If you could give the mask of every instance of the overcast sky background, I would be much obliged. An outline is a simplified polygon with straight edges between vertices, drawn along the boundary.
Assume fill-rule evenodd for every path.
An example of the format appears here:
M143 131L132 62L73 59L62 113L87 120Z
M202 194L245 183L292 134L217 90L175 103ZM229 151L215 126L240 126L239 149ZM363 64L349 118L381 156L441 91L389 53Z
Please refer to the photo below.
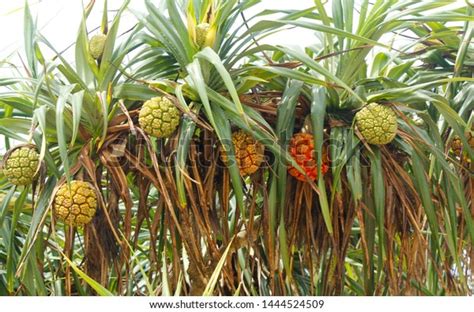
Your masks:
M68 46L75 41L82 14L82 0L30 0L29 3L34 17L38 17L38 24L40 32L60 51ZM23 28L24 0L0 0L0 26L1 32L0 55L0 60L11 57L11 55L22 49L23 45ZM262 2L248 12L249 17L262 9L303 9L308 8L314 5L313 0L262 0ZM304 41L308 44L308 36L311 36L315 42L316 38L312 35L310 31L303 31L299 30L285 34L285 44L300 44ZM100 25L103 5L103 0L97 0L93 10L88 20L89 31ZM121 20L121 29L125 30L134 25L136 21L135 17L130 11L126 11ZM146 11L143 0L132 0L128 8L144 12ZM119 8L123 2L122 0L109 0L109 10L113 10ZM109 19L114 16L113 12L109 15ZM83 1L87 6L88 0Z
M82 15L83 6L88 4L90 0L28 0L33 17L37 19L39 32L53 44L57 51L62 51L75 42ZM23 21L25 0L0 0L0 76L10 76L17 72L8 64L13 64L17 68L22 68L22 61L18 55L23 55L24 30ZM305 9L314 6L313 0L263 0L260 4L249 10L247 18L265 9ZM308 30L289 30L284 33L272 38L264 39L268 42L276 42L291 45L308 45L318 42L313 32ZM96 4L88 19L88 30L90 31L100 26L103 8L103 0L96 0ZM136 24L136 17L126 9L121 20L120 30L124 32ZM129 8L137 11L146 12L144 0L131 0ZM109 12L117 9L122 5L123 0L109 0L108 5ZM42 45L41 49L47 59L51 59L55 54ZM64 55L69 61L74 62L74 49L70 48ZM0 154L5 151L3 139L0 143ZM109 20L113 18L116 13L110 12Z
M48 39L59 52L70 45L75 41L82 16L83 2L85 6L90 0L28 0L33 16L38 19L38 28L42 35ZM25 0L0 0L0 61L5 60L11 61L17 66L22 65L18 58L18 51L23 52L23 17ZM265 43L299 46L307 46L317 43L318 39L312 31L299 28L286 31L265 39ZM314 6L314 0L261 0L261 3L248 10L247 18L265 9L289 9L300 10ZM96 0L96 4L88 20L88 31L92 30L100 25L104 0ZM126 9L121 20L121 30L125 31L136 23L135 16ZM394 47L398 48L407 43L403 38L398 37L393 42L394 36L390 35L381 39L387 43L396 43ZM144 0L131 0L129 9L146 12ZM118 9L122 4L124 0L109 0L109 12ZM457 0L452 7L461 6L466 7L466 0ZM331 7L331 0L327 0L326 7L330 15ZM54 55L49 51L43 51L48 59ZM109 19L113 18L115 12L110 12ZM356 7L358 7L359 0L355 0ZM67 59L74 60L66 54ZM356 17L353 24L357 23ZM434 1L432 0L419 0L423 1ZM161 0L156 0L157 4Z

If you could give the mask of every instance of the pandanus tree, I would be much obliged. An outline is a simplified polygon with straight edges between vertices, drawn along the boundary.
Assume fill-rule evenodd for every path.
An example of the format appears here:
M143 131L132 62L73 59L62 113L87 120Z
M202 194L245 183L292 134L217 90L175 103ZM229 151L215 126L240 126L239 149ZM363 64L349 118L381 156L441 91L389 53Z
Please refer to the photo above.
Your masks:
M12 77L0 77L0 129L8 152L4 155L0 189L0 294L201 295L431 295L472 293L473 222L472 133L474 96L473 71L473 8L455 1L332 1L330 5L317 0L307 10L265 10L255 13L259 0L145 1L145 12L135 11L126 0L110 21L106 0L99 30L89 30L91 10L99 10L94 1L85 7L71 59L38 31L29 7L25 5L25 69ZM315 33L298 47L284 45L287 29L309 30ZM138 21L132 29L122 30L119 23L128 9ZM55 57L45 58L46 49Z

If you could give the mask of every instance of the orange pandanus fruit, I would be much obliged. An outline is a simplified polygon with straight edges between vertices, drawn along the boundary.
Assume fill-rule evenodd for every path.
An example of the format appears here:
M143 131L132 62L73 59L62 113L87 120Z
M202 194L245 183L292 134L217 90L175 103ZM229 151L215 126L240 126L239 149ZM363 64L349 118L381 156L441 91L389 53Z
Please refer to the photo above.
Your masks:
M241 174L243 176L251 175L257 171L264 159L264 147L261 143L256 140L249 134L241 130L232 133L232 141L235 153L235 158ZM228 159L226 154L223 152L221 156L224 163L227 163Z
M288 171L292 176L301 181L306 181L306 177L313 181L317 178L318 174L317 161L314 145L313 135L306 133L296 133L290 141L289 148L290 154L296 162L304 171L306 175L300 172L297 168L290 165ZM323 146L323 161L321 171L323 175L329 170L327 152Z

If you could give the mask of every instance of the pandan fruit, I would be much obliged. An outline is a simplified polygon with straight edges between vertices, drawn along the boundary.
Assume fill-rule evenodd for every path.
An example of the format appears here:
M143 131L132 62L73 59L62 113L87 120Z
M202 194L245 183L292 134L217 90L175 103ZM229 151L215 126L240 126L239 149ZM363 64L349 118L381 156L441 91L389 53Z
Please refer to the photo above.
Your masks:
M452 151L457 157L461 157L467 162L471 162L471 159L465 150L462 142L460 137L456 135L451 142L450 147ZM465 134L466 139L472 149L474 149L474 130L470 131L467 131Z
M31 184L34 180L37 174L39 165L39 155L36 148L31 145L26 145L24 146L16 147L8 152L5 156L3 166L3 171L9 182L15 185L20 186L25 186Z
M212 26L207 23L201 23L196 26L196 42L197 46L201 49L205 47L207 39L208 39L209 31L211 27Z
M370 103L364 107L355 115L356 125L360 133L369 144L382 145L390 143L395 138L397 131L397 118L395 113L392 108L375 103Z
M101 58L105 47L105 44L107 36L104 34L97 34L99 35L95 35L90 39L89 43L89 47L90 55L96 60Z
M313 135L306 133L297 133L291 138L289 146L289 151L291 156L306 174L306 175L299 171L296 167L290 166L288 170L289 174L301 181L307 181L306 179L308 178L313 181L318 177L317 159L314 147L314 142ZM323 156L321 171L324 175L329 169L327 156ZM325 151L322 152L325 154Z
M171 136L178 126L180 121L180 112L168 98L164 97L155 97L145 102L139 114L139 123L142 128L147 134L160 138L165 138Z
M57 192L54 199L54 211L56 216L67 224L73 226L80 226L90 223L95 214L97 207L97 196L96 192L91 184L87 182L76 180L74 180L69 183L64 183Z
M234 149L235 154L235 158L241 174L243 176L251 175L257 171L263 161L264 157L264 146L250 135L242 130L238 130L232 134L232 141ZM226 164L228 160L226 153L222 153L222 159Z

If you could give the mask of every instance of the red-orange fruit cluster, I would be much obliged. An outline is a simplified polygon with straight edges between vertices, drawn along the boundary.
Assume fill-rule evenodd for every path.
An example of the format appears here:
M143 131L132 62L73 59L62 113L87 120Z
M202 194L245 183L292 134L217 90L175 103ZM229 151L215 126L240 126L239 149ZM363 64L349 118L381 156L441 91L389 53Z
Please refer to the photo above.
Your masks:
M296 162L304 171L306 175L300 172L296 167L290 166L288 170L290 174L297 179L301 181L307 181L307 178L314 181L318 175L317 161L316 154L314 147L314 142L313 135L306 133L297 133L291 138L289 146L289 150L290 154ZM321 170L322 174L325 174L329 168L327 158L323 156L323 162Z

